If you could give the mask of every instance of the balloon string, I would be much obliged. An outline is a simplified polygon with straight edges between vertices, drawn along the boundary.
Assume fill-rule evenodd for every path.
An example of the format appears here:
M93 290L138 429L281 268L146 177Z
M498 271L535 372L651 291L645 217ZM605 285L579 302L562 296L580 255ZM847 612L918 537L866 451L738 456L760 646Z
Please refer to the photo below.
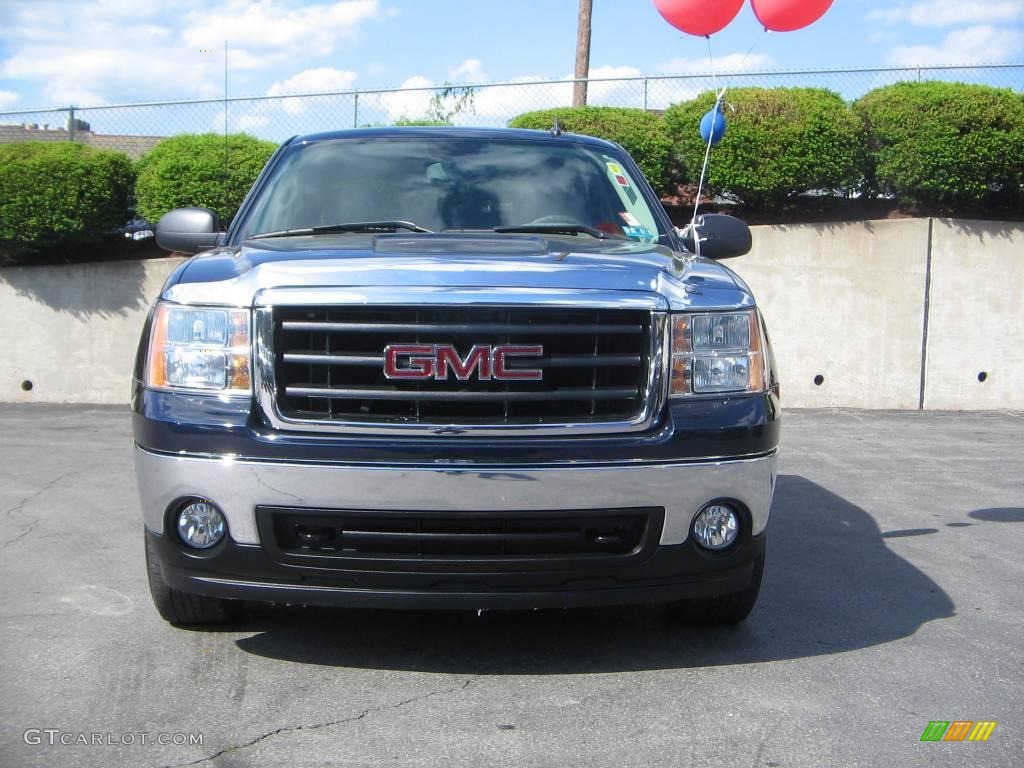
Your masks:
M705 35L708 53L709 65L713 83L713 90L717 92L718 90L716 69L714 59L712 52L710 35Z
M701 198L709 164L710 154L715 134L715 118L713 117L711 127L703 161L690 228L694 241L696 255L700 257L700 239L696 224ZM710 66L714 90L717 94L714 109L716 118L720 109L729 84L728 78L722 89L718 90L717 75L711 48L710 36L706 36ZM733 74L741 68L762 38L757 37L752 44L737 67ZM765 27L765 33L770 34L769 30Z
M726 89L730 85L729 80L734 79L735 75L742 70L742 67L763 38L758 35L737 66L731 73L731 77L727 78ZM771 31L764 27L765 36L771 35Z
M708 140L703 161L699 183L694 206L693 216L691 220L691 231L693 235L696 252L696 256L700 257L700 241L699 234L696 230L696 220L698 215L704 183L706 178L710 157L710 153L715 135L715 131L717 114L721 107L721 103L725 93L725 87L718 94L713 108L715 113L712 119Z
M711 46L710 34L706 38L708 50L709 66L711 72L714 90L717 94L714 110L715 114L712 121L706 148L696 195L693 215L691 219L690 230L693 236L696 255L700 258L700 239L696 224L702 193L710 158L710 153L715 135L715 120L726 91L725 86L719 92L715 64Z

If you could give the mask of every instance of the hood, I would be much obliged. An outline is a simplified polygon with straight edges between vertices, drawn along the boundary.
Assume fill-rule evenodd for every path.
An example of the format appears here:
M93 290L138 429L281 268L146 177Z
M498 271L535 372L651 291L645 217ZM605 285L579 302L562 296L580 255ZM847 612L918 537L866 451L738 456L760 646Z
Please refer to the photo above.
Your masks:
M223 247L195 256L165 287L162 296L171 301L249 306L258 301L258 294L269 289L391 287L521 289L632 291L660 294L675 309L752 307L753 301L745 285L723 266L654 244L628 240L482 233L380 234L347 234L251 239L239 247Z

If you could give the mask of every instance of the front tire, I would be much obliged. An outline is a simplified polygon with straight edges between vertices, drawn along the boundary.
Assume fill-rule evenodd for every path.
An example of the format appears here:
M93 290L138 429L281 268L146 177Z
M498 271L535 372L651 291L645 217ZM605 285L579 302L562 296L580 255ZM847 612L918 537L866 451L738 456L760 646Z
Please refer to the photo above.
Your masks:
M238 601L210 597L181 592L168 586L164 581L160 569L159 561L153 544L147 535L145 546L147 573L152 599L158 613L165 621L177 626L223 625L234 621L239 615Z
M765 556L763 551L754 564L750 582L742 591L705 598L686 599L666 603L665 609L669 619L675 622L713 626L724 626L740 624L748 617L758 598L764 570Z

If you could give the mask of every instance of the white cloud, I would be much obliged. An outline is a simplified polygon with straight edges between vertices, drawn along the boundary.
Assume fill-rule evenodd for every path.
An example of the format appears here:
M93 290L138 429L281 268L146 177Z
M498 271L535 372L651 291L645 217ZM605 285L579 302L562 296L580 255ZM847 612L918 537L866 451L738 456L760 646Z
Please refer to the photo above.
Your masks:
M590 87L600 86L602 84L593 82L594 80L611 79L618 79L633 78L642 76L642 72L637 67L622 65L603 65L596 67L591 67L589 73ZM573 75L567 75L565 79L573 79Z
M479 60L474 58L469 58L454 68L449 68L449 76L452 81L457 82L481 82L488 79Z
M351 89L357 78L356 72L340 70L328 67L324 67L305 70L284 81L275 82L267 91L267 95L272 96L300 93L309 93L347 91ZM288 98L278 102L283 109L290 114L299 114L305 111L305 100Z
M231 133L243 132L265 137L275 132L264 130L273 127L276 120L280 119L280 112L275 113L276 107L266 102L258 102L248 107L248 111L242 112L246 108L234 103L229 110L227 130ZM209 123L205 130L221 135L225 130L225 113L222 107L213 113Z
M572 84L564 81L543 84L517 85L517 83L530 83L550 79L540 76L524 76L510 80L508 85L497 85L478 89L474 96L474 111L473 115L460 118L462 122L496 125L504 124L510 118L525 112L554 107L571 105L572 99Z
M0 77L37 84L43 97L53 104L89 105L115 101L148 101L166 98L206 98L223 95L223 47L227 39L231 92L237 93L256 82L252 75L285 63L292 64L331 52L339 42L353 39L366 21L385 16L377 0L333 0L305 5L296 0L180 0L172 7L158 0L36 0L5 7L0 36L8 55L0 60Z
M508 87L500 85L481 89L475 97L475 113L481 117L502 118L506 120L524 112L572 105L574 75L570 74L555 82L536 82L550 80L541 76L527 76L513 79ZM620 65L603 65L590 68L586 102L590 105L641 106L643 89L640 70L632 66ZM528 85L515 84L532 83Z
M96 12L100 14L110 14L125 18L141 15L149 16L159 11L162 5L161 0L95 0L93 5Z
M389 123L401 118L420 118L426 115L430 106L430 102L434 92L430 90L415 90L419 89L430 88L435 85L431 80L421 75L416 75L405 80L399 87L399 91L391 92L377 95L373 99L367 99L372 110L374 106L384 113Z
M776 66L777 62L770 54L730 53L714 57L712 75L712 62L705 57L692 58L676 57L666 61L656 67L656 73L681 75L679 79L655 79L648 82L647 107L662 110L675 103L692 99L702 92L737 84L727 77L733 73L764 71Z
M58 52L45 46L35 46L23 49L0 64L0 77L42 81L44 94L52 103L86 105L107 101L107 94L114 94L129 100L148 100L163 90L160 86L165 84L189 82L200 83L206 81L209 70L203 62L176 60L170 57L134 54L112 47L94 47L77 50L73 48Z
M457 123L467 125L503 125L510 119L524 112L571 105L573 93L572 74L553 81L546 75L525 75L490 85L475 77L467 79L481 83L474 89L471 105L454 117ZM591 68L587 104L639 107L662 109L675 102L689 98L712 87L711 76L674 79L649 79L646 96L641 69L626 65L602 65ZM442 85L423 75L415 75L402 82L400 91L378 94L360 94L360 123L389 123L401 118L419 118L428 116L431 110L431 99ZM775 65L773 57L762 55L729 54L716 59L720 74L741 70L761 69ZM707 60L676 58L658 67L659 72L684 75L707 72ZM458 73L484 73L483 65L479 60L470 59L448 70L453 77Z
M937 27L963 25L973 25L1000 22L1011 22L1024 15L1024 0L975 0L969 3L962 0L928 0L889 9L876 9L867 14L868 21L876 21L888 24L907 22L916 26L930 26Z
M461 125L502 125L516 115L530 111L572 104L572 74L552 82L543 75L527 75L494 84L482 84L474 89L471 103L453 119ZM361 112L365 105L367 115L377 115L380 122L392 122L401 118L420 118L430 115L432 99L441 85L422 75L416 75L405 80L401 85L401 91L361 97ZM634 80L621 81L621 78L635 78L641 74L638 69L628 66L600 66L591 68L587 103L623 105L630 98L639 105L643 88ZM463 70L483 72L482 64L476 60L469 60L458 67L448 70L453 73ZM445 110L453 105L453 101L441 107Z
M13 106L19 98L18 94L14 92L5 90L0 90L0 109L4 109Z
M144 99L152 97L164 83L202 82L214 63L197 52L195 57L183 58L180 49L169 54L167 47L173 32L153 17L158 4L141 2L126 14L119 0L100 0L73 4L44 1L14 5L0 31L10 55L0 61L0 77L39 83L46 98L55 103L88 104L106 100L107 94L116 94L119 99Z
M235 121L236 125L236 130L244 132L255 132L267 126L269 122L269 118L261 114L246 114L241 116Z
M219 48L225 39L243 49L248 45L256 46L268 66L278 61L290 51L326 55L332 52L336 42L354 38L361 24L380 15L379 0L347 0L302 6L293 0L275 3L270 0L228 0L209 9L194 10L186 15L186 25L182 33L183 42L194 48Z
M1019 53L1024 45L1024 35L1018 29L998 29L987 24L952 31L937 45L896 46L888 54L888 61L901 66L936 66L1001 62L1009 60Z
M637 107L643 106L643 82L635 78L642 77L642 72L633 66L620 66L604 65L595 68L591 67L589 74L590 79L587 90L587 103L594 106L607 105ZM572 90L570 85L564 104L571 104ZM564 79L572 80L574 76L568 76Z
M232 103L229 112L229 130L247 132L262 136L278 138L284 135L309 131L313 113L331 113L340 103L332 93L350 91L357 77L356 73L327 67L304 70L285 80L274 82L267 91L266 95L281 98L244 100ZM213 117L211 124L212 130L219 132L224 130L224 113L221 108ZM323 96L293 97L290 94L320 94L328 94ZM324 126L333 129L338 125Z
M335 69L330 67L322 67L305 70L283 81L275 82L267 91L267 95L278 95L300 93L314 93L340 91L346 91L351 89L357 77L356 72Z

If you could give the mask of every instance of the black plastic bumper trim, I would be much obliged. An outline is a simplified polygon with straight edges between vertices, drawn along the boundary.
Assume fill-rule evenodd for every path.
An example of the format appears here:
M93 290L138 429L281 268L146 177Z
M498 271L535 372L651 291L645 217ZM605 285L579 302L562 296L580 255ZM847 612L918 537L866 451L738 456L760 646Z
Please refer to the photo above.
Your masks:
M231 599L326 606L413 609L523 609L655 603L685 598L704 597L741 591L751 580L754 562L764 553L764 534L744 539L727 553L706 554L690 542L675 546L660 546L645 562L625 567L550 573L373 573L294 568L274 563L260 547L230 542L216 558L194 558L183 552L170 538L146 530L158 554L163 579L170 587L184 592Z

